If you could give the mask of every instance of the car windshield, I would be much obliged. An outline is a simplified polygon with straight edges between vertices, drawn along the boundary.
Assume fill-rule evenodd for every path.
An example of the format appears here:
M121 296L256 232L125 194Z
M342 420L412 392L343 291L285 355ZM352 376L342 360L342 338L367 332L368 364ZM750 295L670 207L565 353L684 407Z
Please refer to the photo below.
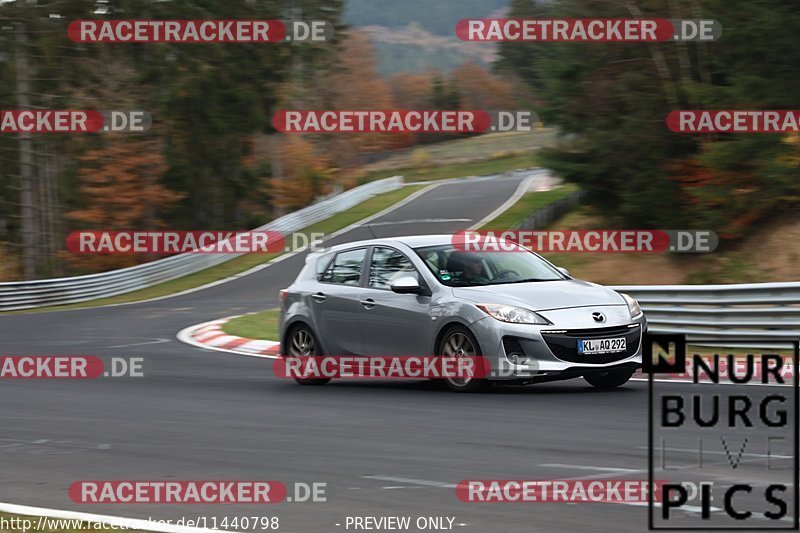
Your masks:
M522 248L518 251L461 251L451 244L416 248L416 252L442 284L453 287L493 285L515 283L549 281L568 279L557 269L535 254Z

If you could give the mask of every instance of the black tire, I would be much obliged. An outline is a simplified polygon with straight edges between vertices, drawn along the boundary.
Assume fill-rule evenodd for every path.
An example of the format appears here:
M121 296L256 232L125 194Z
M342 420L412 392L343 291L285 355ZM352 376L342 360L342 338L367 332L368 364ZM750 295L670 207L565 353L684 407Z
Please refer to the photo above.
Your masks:
M299 324L292 327L286 337L286 357L302 357L317 356L321 355L319 344L311 328L304 324ZM330 378L294 378L297 383L301 385L314 386L324 385L330 381Z
M442 336L438 346L436 352L439 357L450 357L467 356L482 357L482 352L475 336L465 326L451 326ZM463 379L445 378L443 381L450 390L455 392L468 393L483 392L489 390L492 384L488 379L468 378ZM459 356L455 353L460 351L462 352Z
M625 369L621 370L612 370L605 372L589 374L585 375L584 378L589 384L595 387L603 389L608 389L620 387L629 381L635 371L632 370Z

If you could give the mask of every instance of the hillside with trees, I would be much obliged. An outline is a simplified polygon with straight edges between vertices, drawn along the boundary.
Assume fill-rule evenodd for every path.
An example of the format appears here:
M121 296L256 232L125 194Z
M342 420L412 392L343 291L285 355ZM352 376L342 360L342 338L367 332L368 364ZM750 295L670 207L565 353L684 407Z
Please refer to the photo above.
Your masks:
M403 72L420 73L433 70L448 72L470 61L489 68L496 58L496 46L483 43L468 43L460 41L454 34L454 28L457 21L464 18L481 18L502 15L508 8L509 0L460 0L456 2L415 0L400 2L383 0L347 0L343 16L346 23L366 33L376 48L379 74L389 76Z
M670 132L665 123L666 114L675 109L797 109L797 66L800 62L797 36L800 31L800 4L776 0L680 2L645 0L625 5L585 0L566 0L544 3L527 0L513 0L510 16L552 18L623 17L712 18L723 26L723 37L717 42L629 44L599 43L502 43L499 66L520 75L540 100L537 111L549 125L558 127L563 134L560 147L543 152L542 163L585 190L587 200L609 219L627 227L683 227L716 230L723 240L736 240L746 235L754 223L796 208L800 202L798 160L800 145L797 134L740 134L690 135Z

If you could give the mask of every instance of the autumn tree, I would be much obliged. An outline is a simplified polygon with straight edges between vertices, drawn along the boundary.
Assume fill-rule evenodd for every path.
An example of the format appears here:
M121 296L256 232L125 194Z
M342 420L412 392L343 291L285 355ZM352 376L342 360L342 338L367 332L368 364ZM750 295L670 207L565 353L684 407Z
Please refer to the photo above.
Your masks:
M388 110L396 107L390 88L387 82L379 76L376 66L374 48L366 36L351 31L343 41L337 56L337 68L326 81L327 88L323 89L327 95L329 108L347 110L357 109ZM408 136L404 134L391 134L359 133L339 135L335 138L328 138L329 147L328 151L335 159L336 166L348 166L358 161L354 159L359 152L380 151L406 145Z
M164 226L164 214L182 198L182 194L172 191L160 182L167 166L157 141L143 140L113 140L104 147L90 150L80 158L80 169L77 176L79 203L82 207L66 213L73 230L153 230ZM83 269L108 269L128 266L142 261L142 257L123 255L64 255L73 265Z
M84 19L289 19L293 17L328 20L340 30L343 0L277 0L266 2L232 2L225 0L182 0L174 3L155 0L112 0L104 1L64 0L0 2L0 16L5 22L0 29L0 100L10 108L29 107L40 109L132 109L149 111L153 119L154 154L162 154L166 169L160 181L170 190L182 193L168 213L170 224L191 229L241 227L253 221L263 222L272 212L254 193L263 182L264 175L252 168L251 138L271 131L269 118L276 108L278 86L293 75L295 65L308 65L311 72L330 60L337 48L331 43L208 43L200 46L164 43L134 44L115 46L73 43L65 31L70 21ZM76 182L75 168L87 164L79 156L102 142L94 136L34 136L33 164L24 163L16 137L0 137L0 241L10 241L12 253L20 253L25 235L47 231L37 239L42 258L35 267L35 276L68 275L61 262L48 263L67 226L66 212L85 210L71 193L81 185ZM54 200L45 204L34 195L33 210L22 197L23 183L35 182L31 188ZM28 104L17 102L19 70L28 75ZM20 221L31 211L43 219L33 231L23 230ZM21 69L17 56L26 56L27 68ZM31 171L32 179L22 175L20 170Z
M279 179L275 178L268 180L269 193L272 199L273 204L281 208L290 209L297 209L308 205L319 195L327 191L329 185L335 175L334 171L328 165L328 159L320 154L312 142L298 135L291 135L286 137L283 147L282 161L283 177Z
M564 137L557 147L540 151L540 162L584 189L587 201L618 223L634 227L692 227L717 230L723 237L738 238L759 219L797 203L800 187L791 155L796 150L783 134L752 134L688 135L669 131L664 122L668 112L679 109L792 109L797 103L797 69L800 59L797 35L800 30L800 3L777 0L674 2L663 0L624 2L510 0L511 18L606 18L664 16L675 19L715 19L726 29L719 42L653 43L501 43L501 66L518 74L543 103L536 110L548 124L556 125Z
M468 62L453 70L450 76L452 84L458 87L461 97L461 109L481 109L486 110L513 109L515 104L513 84L474 62Z
M432 85L433 73L401 73L388 78L387 83L389 85L392 96L397 106L403 109L428 109L432 107Z

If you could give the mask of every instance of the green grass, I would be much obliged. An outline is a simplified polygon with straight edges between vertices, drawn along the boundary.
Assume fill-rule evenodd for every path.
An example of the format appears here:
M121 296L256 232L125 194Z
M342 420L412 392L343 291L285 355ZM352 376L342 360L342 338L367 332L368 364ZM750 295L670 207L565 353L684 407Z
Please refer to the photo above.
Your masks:
M143 289L116 296L96 299L79 303L60 306L52 306L9 312L0 314L14 314L76 309L140 301L167 295L198 287L240 273L278 257L280 253L272 254L247 254L202 271ZM401 201L424 187L424 185L411 185L373 197L347 210L299 231L306 234L317 233L329 234L344 228Z
M279 309L271 309L263 311L240 316L229 321L222 326L223 331L228 334L246 338L277 341L279 334L278 327Z
M367 182L385 178L391 175L403 175L406 182L431 181L471 176L495 174L525 168L537 166L537 162L534 151L523 154L512 155L476 161L447 164L425 168L398 168L390 171L384 170L371 171L360 177L359 182Z
M476 161L495 159L510 155L517 155L556 144L556 130L549 128L539 128L530 132L516 132L490 133L463 137L441 142L416 145L411 149L378 162L366 165L365 171L417 168L419 165L419 156L424 153L429 160L434 162L438 165L446 165Z
M612 266L605 269L609 275L597 280L597 254L573 253L542 253L549 261L568 269L577 277L610 284L628 284L626 272L646 271L654 274L653 281L646 284L724 284L786 281L786 276L778 277L770 271L769 261L774 259L753 252L748 244L758 242L761 235L768 239L770 234L775 234L777 228L782 228L794 221L786 217L786 222L778 221L778 226L766 225L753 227L751 236L734 247L729 245L712 253L700 254L666 254L665 260L657 263L657 271L653 272L654 256L646 254L618 254ZM596 209L583 205L571 211L552 223L549 227L561 230L582 230L614 227L612 223L597 213ZM790 252L783 258L796 264Z
M405 176L407 182L440 180L475 175L485 175L505 172L522 168L537 166L536 150L554 145L556 141L556 131L549 128L540 128L530 132L516 132L492 133L461 138L448 141L417 146L413 149L378 162L364 166L359 181L365 182L400 174ZM433 164L426 164L419 161L420 156Z
M723 252L699 257L695 260L704 262L705 268L688 274L686 282L690 284L714 284L737 283L749 283L766 282L770 280L759 267L756 260L750 252L730 251Z
M573 184L568 184L553 189L549 191L535 192L529 192L522 196L514 205L494 219L483 225L481 229L506 229L515 228L537 210L550 204L567 197L579 189Z

